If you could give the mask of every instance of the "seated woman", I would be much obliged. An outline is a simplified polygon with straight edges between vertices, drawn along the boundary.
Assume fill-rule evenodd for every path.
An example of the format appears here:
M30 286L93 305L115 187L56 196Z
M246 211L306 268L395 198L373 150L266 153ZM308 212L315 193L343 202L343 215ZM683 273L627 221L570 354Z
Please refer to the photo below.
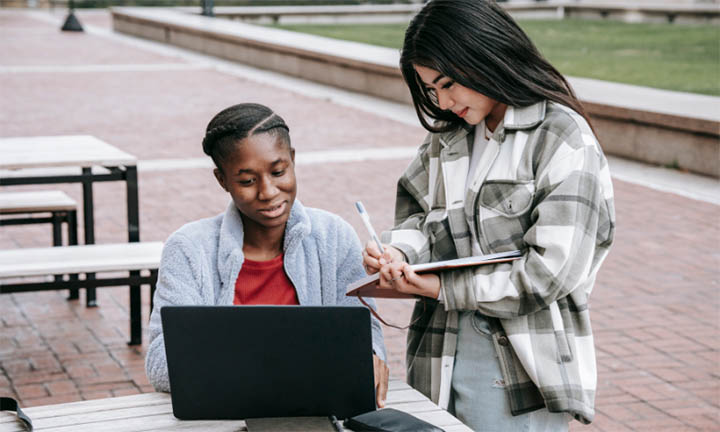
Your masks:
M224 214L186 224L169 237L163 250L150 325L150 340L146 360L146 374L157 391L170 391L160 313L161 308L168 305L202 305L261 304L290 305L359 305L358 299L345 296L347 284L366 276L362 264L361 245L352 227L338 216L318 209L304 207L296 198L297 187L294 169L294 150L291 146L288 127L282 118L263 105L246 103L229 107L216 115L208 124L202 150L215 162L214 174L221 187L230 194L232 200ZM378 406L383 406L387 391L388 370L385 361L385 349L380 324L373 318L372 323L375 381Z

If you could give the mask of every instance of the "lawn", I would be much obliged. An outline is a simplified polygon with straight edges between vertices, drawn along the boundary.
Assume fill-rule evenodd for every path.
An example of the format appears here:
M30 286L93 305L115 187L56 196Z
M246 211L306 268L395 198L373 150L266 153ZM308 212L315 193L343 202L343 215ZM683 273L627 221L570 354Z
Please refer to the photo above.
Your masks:
M720 95L720 27L711 25L647 24L630 24L612 21L594 21L569 19L564 21L526 20L519 23L543 53L562 73L572 76L592 78L679 91L716 95ZM341 39L351 40L393 48L401 47L406 24L355 24L349 25L283 25L275 27Z

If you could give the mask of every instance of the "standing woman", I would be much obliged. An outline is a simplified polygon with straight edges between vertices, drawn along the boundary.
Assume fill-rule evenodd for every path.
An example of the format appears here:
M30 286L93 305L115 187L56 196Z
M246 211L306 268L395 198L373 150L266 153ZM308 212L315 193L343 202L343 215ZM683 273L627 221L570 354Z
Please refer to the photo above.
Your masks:
M612 243L615 223L612 185L606 160L579 101L562 75L546 61L512 18L492 0L432 0L417 15L407 28L400 64L421 123L430 133L398 183L394 229L383 234L386 250L383 256L374 244L367 243L363 258L367 272L381 272L380 287L419 295L408 336L407 377L409 383L476 430L513 431L567 430L571 417L588 424L593 420L596 379L595 353L587 302L598 270ZM418 276L408 266L412 264L507 251L521 249L521 259L511 262Z

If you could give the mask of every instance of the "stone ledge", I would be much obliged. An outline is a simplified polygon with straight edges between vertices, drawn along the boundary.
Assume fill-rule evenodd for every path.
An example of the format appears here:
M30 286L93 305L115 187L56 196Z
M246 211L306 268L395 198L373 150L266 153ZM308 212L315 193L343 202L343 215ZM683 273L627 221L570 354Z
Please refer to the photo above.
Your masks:
M113 24L115 30L294 76L388 99L407 103L411 100L398 67L399 54L397 50L276 29L250 25L234 21L209 18L172 9L144 8L112 8ZM568 78L593 119L600 139L607 153L656 164L674 166L714 177L720 176L720 98L641 87L580 78Z
M720 9L715 5L691 4L638 4L630 2L585 2L581 3L569 1L527 2L505 2L500 5L514 16L520 18L551 18L559 19L571 17L618 20L628 22L649 22L718 23L720 19ZM214 8L216 16L254 22L279 22L283 23L314 22L364 22L369 18L386 22L395 22L407 20L421 8L423 4L391 4L389 5L337 5L315 6L231 6ZM196 13L198 8L194 8L191 12Z

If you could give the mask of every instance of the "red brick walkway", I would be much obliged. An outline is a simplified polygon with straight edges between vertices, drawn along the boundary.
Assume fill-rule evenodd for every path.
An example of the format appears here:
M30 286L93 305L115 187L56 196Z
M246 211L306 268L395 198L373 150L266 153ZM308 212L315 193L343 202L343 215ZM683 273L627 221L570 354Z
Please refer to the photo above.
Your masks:
M55 25L19 12L1 11L0 16L0 136L91 134L136 155L141 160L202 158L200 142L206 122L222 108L241 101L256 101L274 108L287 120L298 153L320 150L412 146L420 142L423 131L389 119L193 65L179 58L161 55L96 35L60 33ZM618 227L615 246L599 275L591 303L598 355L599 383L596 421L589 427L573 424L572 430L720 430L720 333L720 209L716 206L616 180L615 186ZM25 406L116 396L151 391L143 370L144 347L128 348L127 288L99 289L99 308L86 309L81 302L67 302L59 292L0 295L0 395L19 397ZM298 166L299 198L307 205L325 208L348 219L364 239L366 233L353 210L353 201L363 199L379 229L391 224L395 180L408 160L375 162L332 163ZM162 240L186 222L222 212L228 199L216 184L208 168L140 172L141 239ZM96 185L96 237L98 242L125 241L124 190L121 184ZM50 230L44 226L21 226L0 229L0 249L50 245ZM404 332L385 329L393 376L403 377ZM408 302L382 301L379 310L399 322L407 321L411 306ZM79 13L83 23L108 27L107 14ZM59 187L80 201L80 186ZM94 70L87 65L106 65ZM43 187L13 187L17 190Z

